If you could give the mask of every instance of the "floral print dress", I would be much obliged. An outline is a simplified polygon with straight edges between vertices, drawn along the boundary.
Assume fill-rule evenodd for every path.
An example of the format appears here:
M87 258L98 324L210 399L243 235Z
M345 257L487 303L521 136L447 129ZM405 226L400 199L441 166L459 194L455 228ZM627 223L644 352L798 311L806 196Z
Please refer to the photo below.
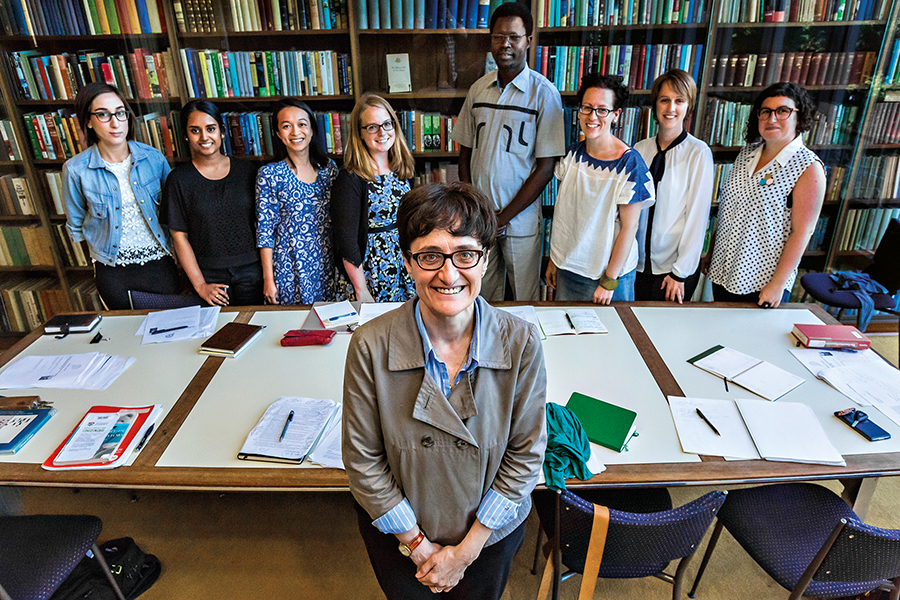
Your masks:
M415 286L405 267L399 243L399 235L396 224L398 207L401 197L411 189L408 183L399 179L393 173L379 176L367 184L368 202L368 234L366 246L366 254L363 267L368 286L376 302L403 302L415 296Z

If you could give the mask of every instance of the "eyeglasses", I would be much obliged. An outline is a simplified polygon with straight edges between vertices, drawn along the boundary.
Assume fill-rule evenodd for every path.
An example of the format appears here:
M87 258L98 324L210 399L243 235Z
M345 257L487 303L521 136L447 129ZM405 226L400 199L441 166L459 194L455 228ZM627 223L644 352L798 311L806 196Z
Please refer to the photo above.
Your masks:
M421 252L409 255L417 264L421 269L429 271L435 271L439 270L444 266L446 259L450 258L453 265L458 269L468 269L477 265L485 253L483 250L468 250L461 250L448 254L432 251Z
M389 132L394 130L394 120L389 120L379 124L372 124L360 127L364 130L373 135L378 133L379 129Z
M615 110L601 107L593 107L587 104L579 106L579 113L586 116L590 117L595 112L599 118L604 118L606 117Z
M513 35L493 34L490 36L492 43L500 45L504 44L508 41L511 45L515 45L521 40L527 36L523 35L515 34Z
M98 119L101 123L108 123L114 115L118 121L123 122L127 120L129 115L128 111L124 109L120 109L112 113L105 110L96 111L91 113L89 113Z
M786 106L782 106L775 109L763 108L758 109L757 113L759 118L764 121L769 120L774 111L777 120L785 120L789 118L793 112L800 110L797 108L791 108Z

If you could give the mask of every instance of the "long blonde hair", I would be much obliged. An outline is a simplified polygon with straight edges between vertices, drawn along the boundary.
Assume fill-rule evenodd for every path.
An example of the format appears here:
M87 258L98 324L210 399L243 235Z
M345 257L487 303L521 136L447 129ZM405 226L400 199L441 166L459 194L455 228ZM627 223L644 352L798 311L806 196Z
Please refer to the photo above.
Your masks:
M395 142L388 152L389 165L393 173L403 180L412 178L414 174L414 161L400 126L396 113L388 102L383 98L373 93L365 93L359 98L350 115L349 122L349 139L344 154L344 168L368 181L375 180L374 162L360 133L361 127L361 113L369 107L381 108L387 111L394 123Z

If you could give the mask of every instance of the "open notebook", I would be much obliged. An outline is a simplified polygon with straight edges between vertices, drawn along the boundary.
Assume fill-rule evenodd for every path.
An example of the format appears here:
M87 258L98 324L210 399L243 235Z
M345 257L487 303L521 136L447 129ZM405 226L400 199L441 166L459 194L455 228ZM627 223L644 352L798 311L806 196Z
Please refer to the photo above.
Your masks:
M804 379L763 360L744 354L733 349L717 345L686 361L691 364L724 379L726 390L728 382L736 384L768 400L775 401L803 383Z

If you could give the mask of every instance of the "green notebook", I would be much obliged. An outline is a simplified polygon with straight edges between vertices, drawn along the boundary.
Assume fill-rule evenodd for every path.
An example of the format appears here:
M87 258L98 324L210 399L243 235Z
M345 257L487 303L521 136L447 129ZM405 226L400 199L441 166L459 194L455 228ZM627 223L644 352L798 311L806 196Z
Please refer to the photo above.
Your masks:
M581 423L590 441L619 452L623 450L630 439L635 433L637 413L633 411L575 392L571 396L565 407L575 414Z

